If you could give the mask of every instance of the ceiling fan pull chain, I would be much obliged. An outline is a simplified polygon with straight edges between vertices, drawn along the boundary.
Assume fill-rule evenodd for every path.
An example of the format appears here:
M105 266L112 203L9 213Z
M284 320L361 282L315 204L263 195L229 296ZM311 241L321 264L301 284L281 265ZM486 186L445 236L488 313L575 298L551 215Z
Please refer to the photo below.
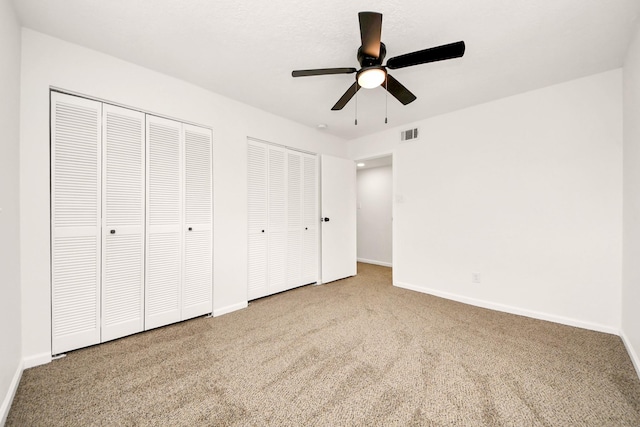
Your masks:
M355 123L356 127L358 123L357 119L358 103L358 98L357 91L356 90L355 99Z
M385 77L385 124L389 123L388 122L388 79L389 78Z

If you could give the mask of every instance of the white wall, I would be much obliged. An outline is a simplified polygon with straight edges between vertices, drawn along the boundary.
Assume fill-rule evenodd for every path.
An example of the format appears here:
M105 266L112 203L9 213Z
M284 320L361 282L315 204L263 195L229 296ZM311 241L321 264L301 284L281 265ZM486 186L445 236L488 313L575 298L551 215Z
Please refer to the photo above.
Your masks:
M21 373L21 339L20 330L21 324L20 305L19 208L19 161L20 61L20 27L9 0L0 0L0 78L0 129L2 129L2 139L0 143L0 328L0 425L3 425Z
M622 325L623 337L634 362L637 371L640 376L640 27L629 49L624 68L624 188L624 209L623 216L624 220L623 271L622 302Z
M392 258L392 166L387 166L357 170L357 257L359 261L383 265L391 266Z
M49 86L57 87L171 117L210 126L214 133L214 315L246 306L247 299L246 140L248 136L305 150L345 157L347 148L342 140L239 103L184 82L106 55L29 30L23 29L21 136L21 225L23 350L27 366L48 362L50 355L50 348L49 181Z
M399 128L349 142L349 156L356 159L394 150L395 194L405 201L394 206L394 283L398 285L479 305L583 327L617 333L621 327L622 189L622 71L614 70L608 72L526 93L418 122L420 140L399 144ZM480 273L481 284L472 284L472 273Z

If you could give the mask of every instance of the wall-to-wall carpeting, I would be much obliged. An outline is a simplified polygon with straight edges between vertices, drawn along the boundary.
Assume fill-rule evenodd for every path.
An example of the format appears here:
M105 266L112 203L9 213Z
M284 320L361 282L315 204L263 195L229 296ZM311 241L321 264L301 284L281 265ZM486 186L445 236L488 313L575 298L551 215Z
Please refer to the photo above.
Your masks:
M216 318L195 319L71 353L64 358L25 371L7 421L8 426L67 425L368 425L491 426L508 425L531 426L640 426L640 382L619 337L474 307L391 286L391 269L359 263L358 276L321 286L308 286L253 302L247 309Z

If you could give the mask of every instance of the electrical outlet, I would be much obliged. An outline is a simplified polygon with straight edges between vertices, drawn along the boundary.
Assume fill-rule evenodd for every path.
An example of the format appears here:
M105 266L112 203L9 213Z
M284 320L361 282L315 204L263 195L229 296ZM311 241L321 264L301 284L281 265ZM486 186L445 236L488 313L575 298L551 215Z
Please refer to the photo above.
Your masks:
M481 277L480 273L476 272L475 272L471 274L472 282L472 283L477 284L481 283Z

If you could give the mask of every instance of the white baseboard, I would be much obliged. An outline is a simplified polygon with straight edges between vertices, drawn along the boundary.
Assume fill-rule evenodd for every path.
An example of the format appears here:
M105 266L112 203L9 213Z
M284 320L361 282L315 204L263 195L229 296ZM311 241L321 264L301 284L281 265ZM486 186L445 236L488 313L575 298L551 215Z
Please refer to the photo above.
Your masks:
M631 359L637 374L638 378L640 378L640 357L631 344L631 342L628 338L624 331L620 331L620 336L622 340Z
M23 362L21 361L18 365L8 389L6 394L0 407L0 426L4 426L6 422L9 412L12 403L19 385L21 377L23 370Z
M392 264L393 263L380 261L367 259L361 258L357 258L357 261L363 263L378 265L386 267L392 267Z
M217 309L213 309L213 316L215 317L230 313L238 310L243 309L248 307L248 302L245 301L240 303L231 305Z
M23 369L27 369L41 365L49 363L52 361L52 357L50 353L44 353L36 355L31 356L23 358Z
M432 295L459 302L484 308L537 319L590 330L616 335L620 335L620 330L609 326L579 320L551 314L492 302L463 296L459 295L400 282L394 282L394 286L423 293Z

